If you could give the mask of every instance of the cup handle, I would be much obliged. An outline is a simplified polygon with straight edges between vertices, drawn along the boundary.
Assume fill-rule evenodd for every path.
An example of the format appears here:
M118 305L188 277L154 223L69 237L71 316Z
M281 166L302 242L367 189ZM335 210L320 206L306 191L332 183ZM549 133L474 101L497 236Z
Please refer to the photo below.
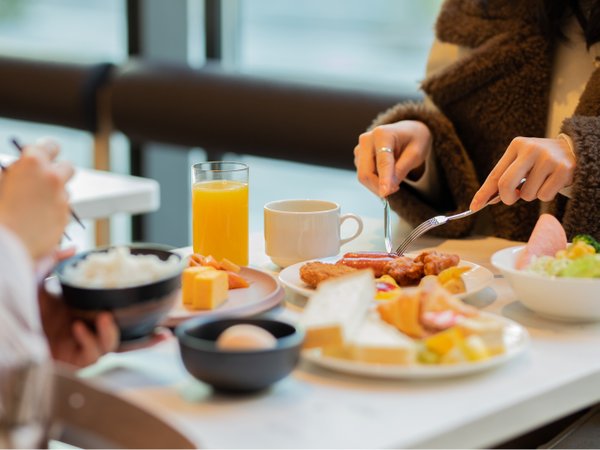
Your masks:
M360 217L356 215L351 213L346 213L348 214L343 214L340 218L340 228L344 221L348 219L352 219L356 221L357 225L357 229L354 234L350 237L340 240L340 245L343 245L348 242L354 239L360 235L363 229L363 223Z

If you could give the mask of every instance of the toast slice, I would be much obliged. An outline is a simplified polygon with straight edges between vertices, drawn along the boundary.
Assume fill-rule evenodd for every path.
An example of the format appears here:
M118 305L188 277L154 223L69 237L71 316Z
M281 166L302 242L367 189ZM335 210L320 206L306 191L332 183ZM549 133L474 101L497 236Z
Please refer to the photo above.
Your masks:
M320 283L315 293L310 297L299 322L305 328L306 334L304 348L323 347L341 348L360 327L375 296L375 286L373 273L369 270L361 270Z
M348 352L354 360L378 364L394 364L403 365L415 363L417 351L415 342L392 326L386 323L376 316L369 316L362 324L355 336L351 338L348 347Z

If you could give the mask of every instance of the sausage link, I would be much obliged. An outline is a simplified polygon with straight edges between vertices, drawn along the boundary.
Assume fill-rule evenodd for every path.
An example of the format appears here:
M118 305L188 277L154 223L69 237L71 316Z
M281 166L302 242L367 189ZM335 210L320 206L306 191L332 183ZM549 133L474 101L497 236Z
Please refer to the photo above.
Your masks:
M380 277L385 274L386 267L389 262L396 259L388 256L387 257L367 258L363 257L357 258L348 258L344 257L336 263L340 264L358 269L365 269L369 268L373 270L375 277Z
M372 259L377 258L375 259L384 258L394 258L398 256L392 253L382 252L349 252L343 255L343 259L350 258L368 258Z

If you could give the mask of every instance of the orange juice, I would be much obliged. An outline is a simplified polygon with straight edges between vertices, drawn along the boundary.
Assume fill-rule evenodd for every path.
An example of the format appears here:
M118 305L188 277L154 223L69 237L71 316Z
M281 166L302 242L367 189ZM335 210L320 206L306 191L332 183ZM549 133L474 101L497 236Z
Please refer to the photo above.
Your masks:
M194 252L213 256L218 260L226 258L239 265L246 266L248 262L248 184L243 182L227 180L217 180L215 181L204 181L194 183L192 189L193 243Z

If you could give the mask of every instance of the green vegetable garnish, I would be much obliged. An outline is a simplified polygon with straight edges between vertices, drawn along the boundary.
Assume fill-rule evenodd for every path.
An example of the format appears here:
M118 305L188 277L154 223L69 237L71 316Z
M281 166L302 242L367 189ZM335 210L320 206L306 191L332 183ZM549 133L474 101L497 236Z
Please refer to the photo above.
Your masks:
M600 255L600 243L593 238L592 236L585 234L579 234L581 235L576 235L572 240L573 243L576 243L580 241L593 247L598 255L599 253Z

